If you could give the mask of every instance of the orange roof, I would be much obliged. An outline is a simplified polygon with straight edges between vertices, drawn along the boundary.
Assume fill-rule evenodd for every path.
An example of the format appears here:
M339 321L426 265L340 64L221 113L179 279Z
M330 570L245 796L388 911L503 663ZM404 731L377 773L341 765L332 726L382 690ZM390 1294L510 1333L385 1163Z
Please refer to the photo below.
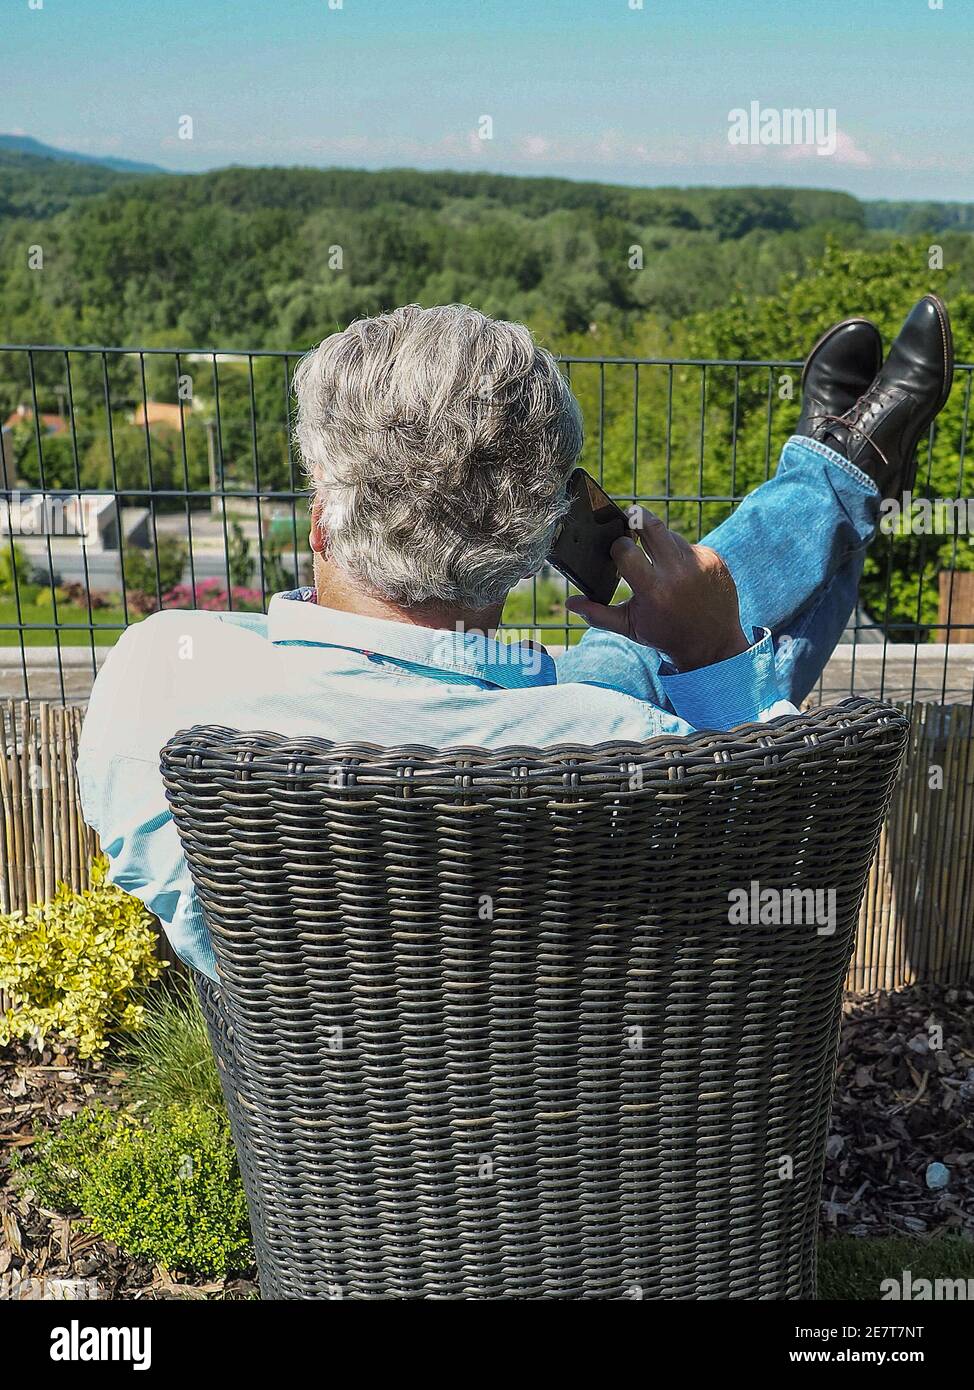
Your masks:
M59 414L40 412L39 417L40 423L47 433L59 433L67 428L67 423ZM34 412L32 408L20 404L4 423L4 428L11 428L17 425L34 419Z
M175 429L179 429L181 425L180 405L166 402L150 401L144 404L139 404L133 415L133 424L138 425L150 425L163 424ZM183 406L184 413L189 414L190 408L188 403Z

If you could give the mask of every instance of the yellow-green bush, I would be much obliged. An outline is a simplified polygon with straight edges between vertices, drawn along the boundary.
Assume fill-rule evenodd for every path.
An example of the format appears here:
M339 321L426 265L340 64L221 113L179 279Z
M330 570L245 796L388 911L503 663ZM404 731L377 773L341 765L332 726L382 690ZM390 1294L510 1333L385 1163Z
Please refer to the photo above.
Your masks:
M0 1045L15 1039L30 1040L40 1046L49 1038L75 1045L83 1058L103 1050L112 1032L138 1030L144 1013L140 1000L149 984L159 976L164 965L155 958L155 920L139 900L106 881L107 860L100 858L93 867L93 887L77 894L62 883L51 901L31 907L26 913L0 914L0 987L6 992L9 1007L0 1017Z
M117 1244L122 1250L174 1269L218 1278L246 1268L253 1259L246 1203L226 1115L195 1103L186 1106L170 1105L151 1112L140 1122L132 1114L95 1107L64 1120L59 1129L39 1138L30 1155L17 1157L18 1186L30 1188L41 1205L62 1209L80 1209L94 1233Z

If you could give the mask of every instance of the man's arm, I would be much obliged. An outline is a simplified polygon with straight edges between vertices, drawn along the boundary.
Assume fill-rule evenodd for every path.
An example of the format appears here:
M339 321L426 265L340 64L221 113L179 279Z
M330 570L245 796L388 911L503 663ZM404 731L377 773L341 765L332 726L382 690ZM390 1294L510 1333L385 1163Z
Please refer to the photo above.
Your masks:
M96 831L109 862L108 879L140 899L159 918L176 953L187 963L216 979L213 954L165 794L155 749L164 743L169 731L164 725L171 702L165 667L157 651L158 624L149 619L124 632L96 678L81 734L77 767L82 806L86 822Z
M855 607L866 548L876 528L881 496L872 481L831 449L807 439L793 437L785 444L775 476L752 491L731 514L703 539L723 557L735 581L745 633L757 624L772 630L779 687L784 697L797 704L816 684ZM581 641L558 658L559 678L569 682L598 682L629 693L655 707L668 708L669 700L661 679L659 652L592 627Z
M578 596L568 600L568 607L595 628L616 636L611 647L619 648L619 640L661 653L658 668L658 682L675 714L692 728L725 728L796 711L779 691L770 632L754 628L749 638L742 629L736 585L723 557L707 546L690 544L646 509L639 508L636 532L640 543L627 536L615 542L611 554L633 594L630 599L609 607ZM636 665L642 671L644 651Z

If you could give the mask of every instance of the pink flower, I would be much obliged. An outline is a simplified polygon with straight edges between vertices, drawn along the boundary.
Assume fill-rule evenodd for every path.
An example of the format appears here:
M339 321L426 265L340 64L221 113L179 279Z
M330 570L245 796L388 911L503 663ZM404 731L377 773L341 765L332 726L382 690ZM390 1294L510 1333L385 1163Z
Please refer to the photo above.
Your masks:
M198 580L194 588L186 584L178 584L163 595L163 607L177 609L198 609L204 611L229 611L231 604L226 585L217 578ZM263 596L259 590L237 585L231 587L232 607L234 611L263 611Z

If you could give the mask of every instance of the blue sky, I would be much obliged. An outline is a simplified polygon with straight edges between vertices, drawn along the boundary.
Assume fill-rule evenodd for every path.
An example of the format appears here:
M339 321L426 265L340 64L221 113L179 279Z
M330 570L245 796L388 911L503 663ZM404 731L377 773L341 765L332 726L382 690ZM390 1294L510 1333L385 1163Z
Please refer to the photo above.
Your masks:
M199 170L232 163L476 169L646 184L775 183L842 188L864 197L974 199L974 104L970 100L974 36L974 0L871 0L642 0L542 0L340 0L250 0L44 0L4 1L1 35L0 131L21 131L63 148L148 160L176 170ZM812 146L732 146L728 140L728 113L756 101L764 108L834 109L838 132L835 153L821 157ZM180 117L193 117L193 139L178 138ZM478 121L492 117L493 139L479 139Z

